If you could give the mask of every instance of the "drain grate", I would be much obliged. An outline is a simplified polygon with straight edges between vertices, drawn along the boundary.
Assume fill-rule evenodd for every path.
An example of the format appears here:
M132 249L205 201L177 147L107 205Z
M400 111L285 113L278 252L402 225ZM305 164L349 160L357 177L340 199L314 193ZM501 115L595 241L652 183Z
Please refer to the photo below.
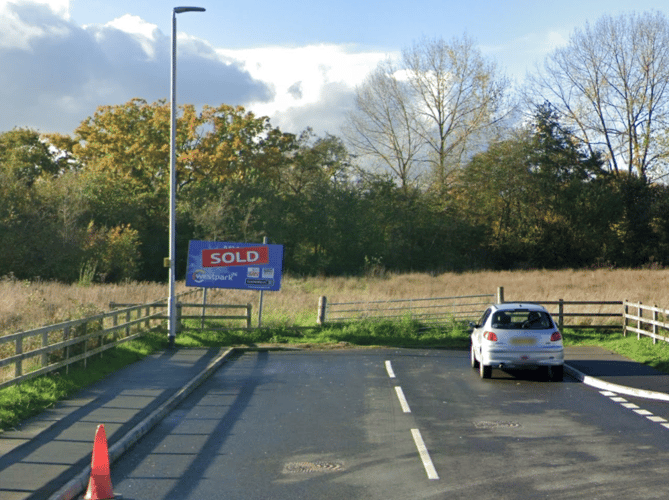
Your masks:
M475 421L474 426L479 429L485 429L506 428L511 428L520 427L520 423L509 421Z
M283 471L285 473L292 473L297 474L304 473L327 472L334 472L343 470L343 464L336 462L322 462L294 462L286 464Z

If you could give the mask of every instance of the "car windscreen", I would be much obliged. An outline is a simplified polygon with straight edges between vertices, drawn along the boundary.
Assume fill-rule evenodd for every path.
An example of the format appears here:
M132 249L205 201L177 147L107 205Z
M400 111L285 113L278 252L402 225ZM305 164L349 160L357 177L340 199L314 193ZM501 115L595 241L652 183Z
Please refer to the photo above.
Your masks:
M491 326L498 329L548 329L555 328L549 314L542 311L518 310L507 310L505 311L496 311L492 317Z

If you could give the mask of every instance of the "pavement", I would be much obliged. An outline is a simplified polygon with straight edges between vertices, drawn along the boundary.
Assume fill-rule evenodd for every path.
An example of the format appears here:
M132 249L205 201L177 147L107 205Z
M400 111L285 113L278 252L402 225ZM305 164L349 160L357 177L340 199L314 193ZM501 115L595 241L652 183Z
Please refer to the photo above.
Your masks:
M82 391L75 397L61 403L37 416L22 423L20 427L0 434L0 499L5 500L72 500L84 492L89 482L92 447L97 426L104 422L109 448L109 457L111 464L144 435L235 353L234 349L173 349L150 356L119 371L100 382ZM596 347L568 346L565 350L565 373L585 384L626 395L669 401L669 375L632 361L611 351Z

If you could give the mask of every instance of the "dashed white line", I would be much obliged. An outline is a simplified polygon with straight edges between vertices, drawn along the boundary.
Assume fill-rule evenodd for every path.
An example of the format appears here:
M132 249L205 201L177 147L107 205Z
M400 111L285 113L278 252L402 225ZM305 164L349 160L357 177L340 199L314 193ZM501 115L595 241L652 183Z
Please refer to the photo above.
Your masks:
M439 480L439 476L435 468L428 451L426 446L418 429L411 429L412 435L415 443L418 450L425 469L428 477L431 480Z
M629 402L624 398L619 396L615 393L610 391L600 391L600 394L607 397L613 401L621 404L625 408L630 409L639 415L644 416L651 421L655 423L658 423L669 430L669 423L665 418L655 415L651 412L647 410L641 408L637 405L633 403Z
M390 378L396 378L390 361L388 359L385 363L386 370Z
M402 389L400 386L396 386L395 389L398 398L401 406L404 413L411 413L411 411Z

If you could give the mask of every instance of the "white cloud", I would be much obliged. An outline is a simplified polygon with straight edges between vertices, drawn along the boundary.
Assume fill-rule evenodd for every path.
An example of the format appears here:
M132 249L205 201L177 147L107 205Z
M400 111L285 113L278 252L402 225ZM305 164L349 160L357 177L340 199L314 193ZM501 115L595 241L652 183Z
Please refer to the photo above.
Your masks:
M318 134L327 131L335 134L345 110L342 105L350 106L354 90L379 62L394 54L379 52L357 51L355 47L346 45L321 44L301 47L269 47L252 49L232 50L217 49L221 57L244 61L244 68L256 79L271 83L275 96L271 101L250 103L249 107L255 114L270 116L274 124L296 133L310 125Z
M125 15L103 24L78 26L69 18L69 0L20 0L16 3L0 0L0 68L0 87L4 88L0 101L0 131L17 127L30 127L45 132L71 132L100 105L121 104L136 96L151 101L169 98L169 78L171 39L156 26L135 15ZM299 132L310 125L318 133L338 133L339 124L351 105L355 88L381 60L397 54L361 50L352 45L321 44L298 47L271 47L240 50L217 49L208 42L180 32L178 40L178 103L242 105L259 116L269 116L273 124L289 132Z

